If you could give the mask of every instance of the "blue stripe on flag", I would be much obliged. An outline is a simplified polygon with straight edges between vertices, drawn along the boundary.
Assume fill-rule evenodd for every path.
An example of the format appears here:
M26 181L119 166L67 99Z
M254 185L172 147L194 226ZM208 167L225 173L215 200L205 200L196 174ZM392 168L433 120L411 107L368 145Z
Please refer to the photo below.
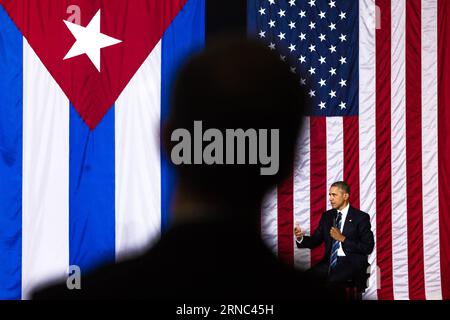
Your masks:
M70 143L69 196L69 259L70 265L79 265L83 274L102 263L114 262L115 256L115 130L114 105L108 112L93 131L86 125L72 105L70 105Z
M161 88L162 92L161 111L161 122L164 122L168 115L170 107L170 97L172 89L173 80L177 70L190 54L203 47L205 42L205 0L189 0L185 5L164 34L162 41L162 65ZM175 184L175 179L173 171L166 158L162 154L161 159L161 227L162 231L166 230L170 221L170 213L169 213L171 198Z
M21 295L22 217L22 156L23 108L22 91L23 67L22 63L23 51L23 38L0 4L0 141L0 299L20 299Z

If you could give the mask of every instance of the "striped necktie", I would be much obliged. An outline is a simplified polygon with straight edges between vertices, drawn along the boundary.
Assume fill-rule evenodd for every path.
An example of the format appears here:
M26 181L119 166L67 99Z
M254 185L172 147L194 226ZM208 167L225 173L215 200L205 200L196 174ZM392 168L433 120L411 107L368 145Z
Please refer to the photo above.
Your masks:
M329 270L333 269L336 265L337 261L337 256L340 243L339 241L333 239L332 244L332 248L331 252L330 261ZM339 230L341 229L341 224L342 216L341 212L338 212L337 214L336 223L335 227Z

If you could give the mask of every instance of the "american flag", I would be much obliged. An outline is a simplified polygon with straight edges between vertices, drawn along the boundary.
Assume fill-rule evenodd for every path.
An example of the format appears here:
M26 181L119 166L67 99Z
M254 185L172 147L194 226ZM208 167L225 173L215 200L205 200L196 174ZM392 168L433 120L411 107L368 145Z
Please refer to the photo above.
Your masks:
M450 1L444 0L248 0L248 29L251 34L266 42L270 49L279 51L281 59L291 64L291 72L299 73L301 79L299 85L307 88L312 105L311 114L306 119L297 150L297 157L291 177L267 196L263 205L262 236L278 255L295 266L305 269L318 262L322 257L323 249L296 249L292 231L297 220L307 233L314 231L323 212L329 209L328 189L333 181L346 180L351 186L351 204L370 214L376 245L369 258L370 270L369 286L364 295L365 299L450 299L450 187L449 172L450 141L447 134L450 123L450 103L448 92L450 73L449 21Z

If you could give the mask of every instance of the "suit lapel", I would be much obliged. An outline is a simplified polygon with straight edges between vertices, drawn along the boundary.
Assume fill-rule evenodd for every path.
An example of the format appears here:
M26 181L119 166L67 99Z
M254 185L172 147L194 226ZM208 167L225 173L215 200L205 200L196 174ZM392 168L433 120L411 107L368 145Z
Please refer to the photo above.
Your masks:
M346 219L344 224L343 235L346 235L347 233L353 226L355 215L355 211L352 206L350 206L347 214Z

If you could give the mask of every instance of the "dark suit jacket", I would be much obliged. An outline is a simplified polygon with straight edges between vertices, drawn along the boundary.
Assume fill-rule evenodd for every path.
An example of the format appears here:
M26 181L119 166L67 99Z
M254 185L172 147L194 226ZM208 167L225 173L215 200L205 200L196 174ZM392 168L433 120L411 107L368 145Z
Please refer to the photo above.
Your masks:
M264 245L257 231L252 232L248 228L233 221L211 221L207 222L185 224L171 228L154 247L141 256L128 261L104 267L90 275L81 278L81 290L68 290L64 283L39 291L34 295L34 299L86 299L109 298L140 298L160 300L172 300L187 301L191 300L212 301L228 301L236 299L255 299L260 302L266 299L284 300L321 299L343 298L340 293L326 287L325 283L309 277L278 260L274 254Z
M365 283L366 273L368 265L368 256L372 251L374 247L374 237L371 230L370 215L351 206L350 205L342 233L346 238L342 245L343 250L352 267L354 276L353 280L360 286ZM329 263L331 251L332 241L330 234L330 230L334 223L337 214L337 210L333 209L324 212L320 220L318 227L311 236L304 236L300 245L297 241L298 248L314 248L325 242L325 253L321 263Z

